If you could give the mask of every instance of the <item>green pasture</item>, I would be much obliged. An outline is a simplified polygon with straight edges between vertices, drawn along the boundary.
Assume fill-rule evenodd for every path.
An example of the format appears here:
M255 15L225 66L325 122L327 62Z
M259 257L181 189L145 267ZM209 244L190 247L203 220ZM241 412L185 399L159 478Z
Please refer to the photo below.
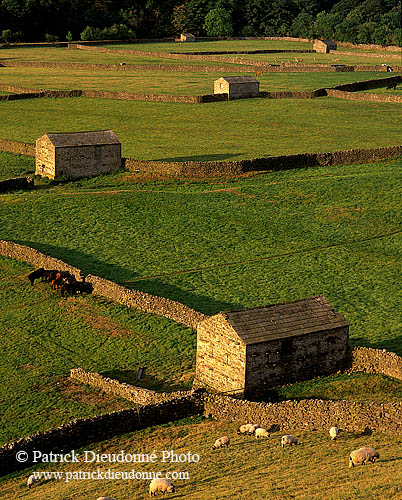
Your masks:
M21 155L17 155L0 151L0 181L11 178L35 173L35 160L34 158Z
M350 343L391 350L402 355L402 340L399 329L401 254L401 202L402 166L401 159L377 164L313 168L272 173L239 180L183 181L158 182L146 184L130 183L130 174L123 173L56 186L44 185L36 191L24 194L1 195L0 238L19 242L66 261L90 273L99 275L130 287L177 300L207 314L228 310L287 301L322 294L350 321Z
M149 52L180 52L184 53L189 52L215 51L260 50L312 50L312 42L295 42L276 40L213 40L209 41L201 41L181 43L182 42L161 42L155 43L151 42L139 43L106 44L102 47L113 49L133 50Z
M338 374L325 377L321 377L310 380L282 386L267 391L264 401L299 400L304 399L339 400L374 402L378 404L385 403L391 403L397 401L402 401L402 381L381 375L374 375L363 373L350 373L346 374Z
M372 65L379 66L384 63L390 66L402 66L402 57L398 56L394 53L388 54L384 52L380 53L374 53L358 52L351 54L343 54L336 51L331 52L327 54L323 53L298 53L258 54L239 54L239 57L251 61L259 61L271 64L278 64L288 62L294 64L310 64L331 65L336 64L353 65Z
M81 89L146 93L180 95L192 95L213 94L213 81L222 77L222 73L190 72L136 71L119 71L52 68L39 68L5 67L0 71L0 84L17 85L28 88L58 90ZM297 90L311 90L372 79L384 78L388 75L382 72L336 73L321 72L301 73L273 73L265 72L259 78L261 91ZM232 76L242 74L235 71L228 70ZM253 68L250 73L254 75Z
M112 128L122 143L123 156L150 160L173 161L196 160L233 160L308 152L329 151L397 145L401 143L400 103L366 103L327 98L311 99L258 99L206 104L185 104L78 98L35 99L0 102L0 138L33 143L46 132L81 131Z
M250 499L343 500L359 499L376 500L400 500L402 489L399 479L401 464L400 439L377 433L368 436L358 432L341 432L336 442L331 442L326 432L297 432L292 429L283 430L296 435L299 442L297 446L281 448L280 441L282 434L275 431L269 438L257 440L250 436L238 436L236 432L238 425L201 419L199 417L123 435L101 443L94 443L82 449L79 458L82 462L74 464L44 464L2 479L0 497L7 499L52 500L90 500L106 494L122 500L139 500L149 497L149 480L144 479L130 480L71 480L66 483L67 473L106 471L135 471L143 474L159 471L163 474L170 472L188 473L184 479L171 480L176 488L175 494L168 494L168 498L196 500ZM144 453L150 455L154 449L157 458L155 463L84 463L84 450L107 454L130 453ZM348 468L349 452L362 446L373 446L380 452L380 460L373 464ZM57 480L45 480L30 489L26 488L26 478L33 471L58 471L64 473L64 478ZM163 450L172 450L175 455L199 456L199 462L179 462L163 461ZM211 450L215 439L226 434L232 440L229 447L216 450Z
M104 64L118 64L123 61L127 64L156 65L162 64L172 66L176 65L185 66L189 65L194 66L226 66L230 69L231 64L224 62L202 61L195 59L186 59L166 58L158 56L148 56L132 54L106 53L87 50L60 48L53 48L49 47L45 48L37 47L23 47L19 48L0 49L0 65L2 60L17 61L40 62L69 63Z
M171 387L186 388L191 384L194 369L195 351L195 335L191 330L165 318L140 313L94 297L63 298L46 283L38 282L32 287L26 276L33 268L23 263L0 257L0 321L2 325L2 356L0 364L0 379L8 382L0 385L0 411L2 423L0 430L1 443L56 426L79 417L84 417L128 407L131 403L109 396L101 395L67 379L71 368L80 367L138 385L144 384L149 388L165 390ZM135 380L138 366L146 367L142 381Z

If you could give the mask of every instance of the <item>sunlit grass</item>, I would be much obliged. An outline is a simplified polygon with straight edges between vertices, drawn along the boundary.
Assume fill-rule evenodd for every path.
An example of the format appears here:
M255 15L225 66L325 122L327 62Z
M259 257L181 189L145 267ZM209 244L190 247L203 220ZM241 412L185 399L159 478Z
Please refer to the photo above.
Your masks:
M0 137L25 142L33 143L46 132L80 131L106 129L112 129L121 141L123 156L141 159L170 161L199 160L232 160L309 152L321 152L397 145L401 142L400 107L399 103L364 103L327 98L313 99L254 99L198 105L101 99L67 98L63 99L40 99L0 102ZM24 117L30 115L29 127Z
M148 496L149 480L73 480L67 483L61 480L44 482L28 490L25 484L27 477L32 470L43 471L55 470L68 473L80 470L93 471L99 470L149 472L188 472L188 479L173 481L177 491L166 498L183 498L193 500L249 499L346 500L365 498L371 500L400 500L402 489L398 478L401 465L400 439L377 433L367 436L344 430L335 443L331 442L327 432L297 432L292 429L283 429L296 435L299 441L298 446L282 449L280 445L281 433L274 433L265 440L257 440L253 437L237 436L236 429L241 422L233 423L217 422L197 418L123 435L102 443L94 443L80 450L83 461L85 450L108 454L117 454L123 450L127 453L157 453L156 463L89 463L44 465L16 474L2 481L1 488L4 498L39 500L47 499L58 500L90 500L106 494L119 499L141 500ZM348 458L351 451L364 445L376 447L380 454L380 460L373 464L348 468ZM163 450L179 455L199 456L199 462L163 462ZM232 439L229 447L213 451L212 446L216 438L227 434Z
M61 424L79 417L84 417L128 407L131 403L108 396L101 395L69 380L70 369L79 367L150 388L161 390L171 387L188 388L191 384L195 354L195 335L191 330L166 319L134 311L93 297L63 298L46 283L37 282L33 288L26 277L33 268L25 264L0 257L0 321L2 325L0 378L3 382L0 387L0 412L2 419L0 438L1 443ZM140 381L135 380L138 366L145 367L145 377Z

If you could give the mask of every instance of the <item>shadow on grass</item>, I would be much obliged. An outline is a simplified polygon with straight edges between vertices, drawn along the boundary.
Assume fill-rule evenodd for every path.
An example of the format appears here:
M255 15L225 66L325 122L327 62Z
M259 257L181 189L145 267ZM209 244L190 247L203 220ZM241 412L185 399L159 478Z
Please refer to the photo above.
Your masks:
M384 349L388 351L396 353L398 356L402 356L402 335L389 339L384 339L383 341L379 341L374 343L368 339L363 337L354 337L350 339L350 342L353 347L365 347L375 349Z
M241 156L244 153L227 153L225 154L217 154L197 155L178 157L161 158L150 160L153 161L174 162L178 162L195 161L193 162L202 161L220 161L229 159L235 157Z
M133 282L132 286L128 287L136 290L163 297L179 302L198 311L208 315L217 313L224 310L240 309L243 305L232 302L219 301L207 296L199 295L182 289L174 285L164 283L158 279L148 280L135 280L141 276L127 268L102 261L91 255L75 249L38 242L22 240L15 240L15 242L35 249L45 254L61 260L68 264L79 268L86 274L92 274L110 280L123 286L127 286L127 282Z
M140 380L137 379L137 370L114 370L101 373L103 376L115 379L122 382L135 386L159 392L169 392L167 393L183 390L190 390L192 383L188 382L187 384L178 382L178 383L167 382L152 375L147 374L145 368L144 374Z

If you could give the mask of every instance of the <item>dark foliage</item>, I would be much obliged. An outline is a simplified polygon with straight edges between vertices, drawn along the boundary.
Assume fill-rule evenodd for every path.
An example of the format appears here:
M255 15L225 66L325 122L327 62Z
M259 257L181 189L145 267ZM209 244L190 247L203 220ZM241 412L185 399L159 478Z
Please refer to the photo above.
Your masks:
M0 38L4 41L44 41L73 39L79 40L82 32L88 31L96 38L109 34L114 39L121 34L122 38L155 38L176 36L183 32L190 32L197 36L205 36L212 32L240 36L293 36L333 38L354 43L401 44L401 2L397 0L303 0L151 0L0 0Z

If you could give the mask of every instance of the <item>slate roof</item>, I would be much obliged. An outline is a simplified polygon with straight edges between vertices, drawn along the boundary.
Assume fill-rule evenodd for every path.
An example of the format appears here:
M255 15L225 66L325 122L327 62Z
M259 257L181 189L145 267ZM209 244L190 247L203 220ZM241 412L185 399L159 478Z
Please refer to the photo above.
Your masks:
M49 133L45 134L51 141L54 146L57 147L83 146L94 145L101 145L120 144L120 142L112 130L101 130L97 131L78 132L62 133Z
M221 77L218 81L222 79L229 83L242 84L255 83L259 83L259 80L252 76L245 75L243 76L227 76Z
M245 344L251 344L306 334L350 325L341 314L335 311L333 307L324 296L320 295L306 299L283 303L220 313Z

